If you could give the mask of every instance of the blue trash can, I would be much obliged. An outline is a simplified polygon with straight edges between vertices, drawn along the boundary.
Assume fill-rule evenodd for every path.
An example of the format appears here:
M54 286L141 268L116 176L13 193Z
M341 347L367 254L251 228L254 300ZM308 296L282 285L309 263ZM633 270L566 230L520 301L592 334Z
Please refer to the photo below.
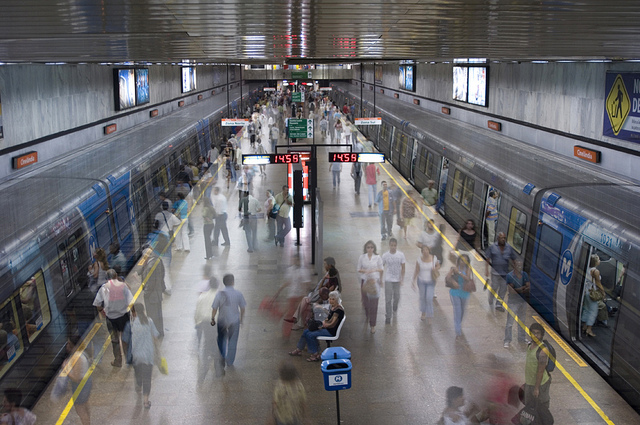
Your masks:
M330 391L337 391L351 388L351 372L352 368L351 357L351 352L342 347L330 347L323 351L321 358L322 359L321 368L324 378L325 390Z

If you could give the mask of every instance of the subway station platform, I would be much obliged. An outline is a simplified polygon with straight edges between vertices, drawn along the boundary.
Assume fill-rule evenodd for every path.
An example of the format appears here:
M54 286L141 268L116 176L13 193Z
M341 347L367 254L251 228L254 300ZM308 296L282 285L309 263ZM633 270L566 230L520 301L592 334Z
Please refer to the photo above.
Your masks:
M412 290L411 279L419 251L415 245L425 217L434 214L425 205L404 240L396 224L393 230L407 259L406 274L397 315L386 325L384 318L384 295L379 301L377 333L371 335L360 300L360 288L356 265L367 239L376 242L379 255L388 250L388 241L381 241L377 206L369 210L365 182L358 197L355 193L348 163L343 166L340 185L334 191L324 148L318 148L318 183L323 203L323 256L335 257L343 286L342 299L347 318L339 339L333 346L343 346L353 354L352 388L340 392L340 415L343 424L436 424L445 408L445 390L452 385L463 387L467 401L481 403L495 372L488 358L497 356L500 371L509 373L516 384L523 384L526 345L515 343L508 349L502 348L507 313L489 308L483 285L484 265L478 256L474 261L478 291L471 295L462 325L464 338L455 339L452 305L443 278L451 266L448 254L458 234L445 225L444 262L436 288L435 317L430 324L421 321L417 293ZM307 363L305 357L288 357L302 332L295 330L287 341L282 336L282 322L273 320L257 311L261 301L278 290L294 253L300 252L311 270L310 207L305 208L305 228L301 230L302 247L295 246L295 229L288 235L284 247L276 247L272 241L264 242L267 232L265 221L258 223L258 250L250 254L237 215L238 192L234 187L228 190L223 178L216 183L229 200L230 247L219 247L210 263L219 280L226 273L234 273L237 288L247 300L245 320L241 327L235 365L218 377L212 370L200 385L197 378L198 350L193 318L205 262L201 209L199 204L191 214L195 230L190 253L174 252L170 272L173 283L172 294L163 300L165 336L161 345L169 367L169 375L163 375L154 367L150 399L153 406L145 410L141 393L136 392L132 367L113 368L110 364L113 358L104 322L95 322L95 334L87 344L94 358L93 386L89 403L92 424L265 424L270 416L273 386L281 361L293 362L301 375L308 397L308 424L336 424L336 396L325 390L319 363ZM556 348L558 367L552 374L551 408L556 424L638 424L640 416L563 342L546 335ZM81 424L80 420L70 403L71 394L58 401L51 401L52 382L34 410L40 423ZM269 165L266 177L255 176L253 194L262 204L266 188L277 192L286 182L286 165ZM378 181L397 182L407 194L416 192L389 164L382 164ZM141 280L132 273L127 280L135 294ZM530 309L524 322L528 325L539 319ZM243 139L243 152L249 152L249 140ZM321 279L312 273L312 285ZM435 215L438 226L443 222Z

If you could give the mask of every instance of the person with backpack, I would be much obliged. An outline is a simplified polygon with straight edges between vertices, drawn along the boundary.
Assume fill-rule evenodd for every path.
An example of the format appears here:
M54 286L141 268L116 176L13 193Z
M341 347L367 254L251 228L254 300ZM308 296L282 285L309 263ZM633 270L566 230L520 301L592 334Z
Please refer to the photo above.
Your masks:
M107 281L99 290L94 300L93 305L97 308L99 313L106 315L107 321L107 327L111 335L113 353L115 359L110 363L114 367L122 367L122 354L120 348L120 337L123 330L129 319L128 312L128 307L133 297L126 283L117 279L117 273L112 268L107 271ZM127 353L127 345L123 343L123 351Z
M526 354L524 396L524 404L529 407L533 406L536 411L536 424L543 425L553 425L554 421L549 409L550 401L550 391L551 377L550 372L555 369L555 350L548 341L543 339L545 331L542 325L536 322L529 327L531 335L534 340L529 345Z

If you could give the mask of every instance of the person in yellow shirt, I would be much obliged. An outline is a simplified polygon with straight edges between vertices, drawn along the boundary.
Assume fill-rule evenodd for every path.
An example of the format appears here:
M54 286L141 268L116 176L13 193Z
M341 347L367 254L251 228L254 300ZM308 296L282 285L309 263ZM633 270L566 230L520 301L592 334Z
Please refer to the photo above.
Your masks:
M386 240L387 236L392 237L393 218L394 210L394 202L392 193L388 189L386 181L382 181L382 190L377 194L376 201L378 205L381 228L381 232L382 240Z

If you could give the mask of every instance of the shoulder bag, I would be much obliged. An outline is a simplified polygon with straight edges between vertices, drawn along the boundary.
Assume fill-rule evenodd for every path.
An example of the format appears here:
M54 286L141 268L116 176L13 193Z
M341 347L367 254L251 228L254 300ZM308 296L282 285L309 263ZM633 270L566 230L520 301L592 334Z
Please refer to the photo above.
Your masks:
M434 284L437 283L437 279L439 278L440 274L439 269L438 271L435 267L436 263L436 258L437 257L433 256L432 266L431 273L432 280Z

